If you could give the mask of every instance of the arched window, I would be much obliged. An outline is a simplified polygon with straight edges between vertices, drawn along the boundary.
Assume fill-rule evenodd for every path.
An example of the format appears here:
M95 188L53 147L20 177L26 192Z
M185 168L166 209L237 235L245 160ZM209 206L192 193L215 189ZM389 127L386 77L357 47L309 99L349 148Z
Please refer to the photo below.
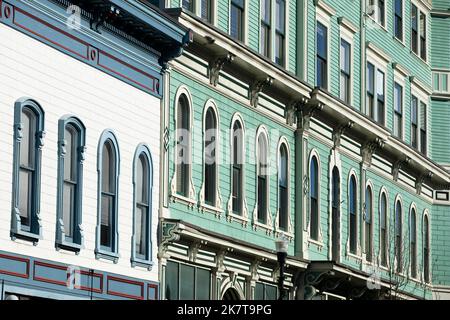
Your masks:
M244 137L243 128L241 122L237 119L232 126L233 133L232 140L232 209L233 213L237 214L242 215L243 211L243 173L244 149L243 145Z
M280 147L279 154L279 160L278 185L279 199L278 203L279 219L279 227L281 230L288 231L288 200L289 202L288 195L288 150L286 144L282 143Z
M310 237L314 240L318 240L319 236L319 210L318 206L319 194L319 175L318 171L319 171L318 161L316 156L312 156L310 164Z
M188 99L185 94L181 94L178 101L176 116L176 155L175 159L176 163L176 193L184 197L189 197L190 172L189 170L191 146L191 132L190 134L191 121L190 108Z
M414 207L411 209L410 218L410 254L411 276L414 278L418 277L417 276L417 248L416 243L417 245L416 215L416 211Z
M365 246L366 260L370 262L372 261L373 238L372 231L372 221L373 209L372 192L372 188L369 186L366 187L365 200Z
M261 223L266 224L267 220L268 180L267 176L268 162L268 157L267 153L268 149L268 145L267 140L265 135L261 133L258 137L258 142L257 146L258 150L257 180L257 203L258 207L257 216L258 222Z
M118 257L118 186L120 155L117 140L114 134L107 129L102 135L99 142L98 161L99 184L98 205L99 219L97 235L98 240L97 247L97 255L106 258L112 259L116 261Z
M57 245L62 248L74 251L80 251L82 243L82 188L83 166L85 146L85 128L82 122L75 117L69 116L65 116L59 120L58 141L58 153L59 157L58 166L58 182L57 213L58 220L57 225Z
M350 249L350 253L356 254L357 250L357 190L356 179L353 174L350 179L349 186L349 227Z
M382 192L380 202L380 247L381 265L383 266L387 266L387 254L388 250L387 248L388 244L387 221L387 200L385 192Z
M12 236L35 242L37 242L41 234L40 213L40 192L41 150L43 146L44 126L44 112L40 106L35 102L31 100L21 99L15 103L14 126L14 151L13 174L13 201L14 207L12 211Z
M217 172L217 160L216 156L217 152L217 118L213 108L209 107L206 112L205 119L204 148L204 197L205 203L212 206L216 206Z
M332 185L331 198L332 204L331 202L332 208L332 256L334 261L338 261L340 257L340 251L339 253L340 243L339 245L340 237L340 178L339 169L335 166L332 172Z
M395 205L395 254L397 266L397 272L401 272L402 270L402 206L400 200L397 200L396 204Z
M423 253L424 265L423 263L424 271L424 279L426 283L430 283L430 263L429 259L430 253L429 247L430 248L429 224L428 215L425 215L424 220L424 224L423 229L424 227L423 246Z
M152 251L151 238L152 198L153 176L153 171L151 154L147 146L143 145L139 145L134 156L134 171L133 175L134 185L134 227L132 243L132 264L147 267L151 266L151 255Z

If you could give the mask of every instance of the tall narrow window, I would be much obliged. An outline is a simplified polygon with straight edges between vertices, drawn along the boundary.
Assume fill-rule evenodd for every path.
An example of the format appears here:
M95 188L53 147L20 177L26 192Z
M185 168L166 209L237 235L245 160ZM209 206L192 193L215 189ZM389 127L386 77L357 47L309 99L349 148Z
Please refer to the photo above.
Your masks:
M278 176L279 184L278 182L279 188L279 199L278 203L279 219L279 227L281 230L288 231L288 200L289 202L288 193L288 151L286 145L282 144L279 151L279 171Z
M418 277L417 276L417 257L416 246L417 242L416 227L416 212L414 208L411 210L410 219L410 252L411 276L414 278Z
M357 195L356 178L352 175L350 179L349 188L349 224L350 252L356 255L357 249Z
M212 23L212 0L200 0L201 10L200 9L201 18L205 20L210 23Z
M275 63L281 66L285 66L285 58L284 60L285 52L285 26L286 22L285 13L286 8L285 7L285 0L276 0L276 6L275 27L276 25L275 34Z
M372 119L375 119L375 108L374 104L375 90L375 68L373 64L369 63L367 63L367 108L366 112L368 116Z
M112 259L116 261L118 258L118 190L119 164L120 158L117 140L114 134L110 131L106 130L100 138L98 156L99 190L98 209L99 215L98 236L98 243L96 251L97 255L106 258Z
M271 39L271 0L261 0L261 29L260 33L261 37L260 42L261 40L261 54L267 57L270 57Z
M383 0L377 0L377 21L380 25L385 26L385 1Z
M423 268L425 282L428 283L430 282L430 263L429 258L430 252L429 248L430 248L429 224L428 215L425 215L424 220L424 224L423 229L424 227L423 252L423 257L424 261Z
M177 138L176 145L176 193L185 197L189 197L189 184L190 174L189 159L191 143L190 125L190 111L188 99L183 93L178 100L176 123L176 134Z
M395 83L394 86L394 128L393 132L396 137L401 139L402 138L403 116L403 111L402 113L403 107L403 88L397 83Z
M385 75L382 71L378 70L377 71L377 112L376 119L375 119L379 124L384 125L385 121L385 85L384 87L385 81Z
M413 148L417 149L418 147L418 99L414 96L412 96L411 105L411 144Z
M341 65L340 89L340 97L345 103L350 103L351 91L351 72L350 68L351 60L351 55L350 53L351 47L349 43L343 39L341 39L340 59Z
M258 222L265 224L267 221L267 204L268 192L267 169L268 162L267 155L267 142L266 138L264 134L260 134L258 138L258 155L257 178L257 192L258 190L257 199L258 210L257 214Z
M332 173L332 257L333 261L338 261L340 256L339 250L340 246L339 242L340 240L340 177L338 168L334 166Z
M231 0L230 21L230 35L237 40L242 41L243 41L244 37L244 9L245 11L244 2L246 0Z
M403 41L403 0L394 0L394 31L395 37L401 41Z
M400 201L397 201L395 207L395 254L397 267L396 269L399 274L402 270L402 216L402 207Z
M328 89L328 31L326 27L321 23L317 21L316 40L316 85L321 88Z
M426 37L426 17L424 13L422 12L420 12L420 57L424 60L428 59L427 58L427 54Z
M236 120L233 125L232 150L233 154L232 155L232 207L233 213L241 215L242 214L243 204L243 152L243 129L240 121Z
M419 53L418 44L418 7L413 4L411 4L411 50L417 54Z
M217 161L216 157L217 151L217 121L216 114L211 106L206 110L205 121L204 146L204 195L205 203L212 206L216 205L217 175Z
M43 144L44 130L44 111L35 101L22 99L15 103L14 112L14 151L13 174L13 196L12 225L11 232L13 239L20 238L36 243L41 235L40 210L41 166L41 152Z
M58 167L58 183L57 214L58 218L57 229L57 245L62 248L76 251L80 250L82 242L82 230L81 226L82 212L82 176L85 142L85 128L81 121L74 117L65 117L59 120L58 145L58 152L59 156Z
M370 186L367 186L366 191L365 198L366 196L365 203L365 244L366 260L370 262L372 261L373 238L372 231L372 221L373 207L372 194L372 190Z
M425 156L427 153L427 105L421 101L420 106L421 104L420 111L420 150Z
M381 265L386 267L387 265L388 240L387 225L387 200L386 195L384 192L381 194L380 205L380 247Z
M319 172L318 161L314 155L311 159L310 168L310 237L314 240L318 240L319 236L319 210L318 206L319 188L319 175L318 170Z
M195 0L182 0L182 8L188 11L193 12L194 12L195 9L194 4Z
M139 145L134 156L134 170L133 174L134 196L134 229L132 243L132 264L147 267L151 267L151 254L152 250L151 241L151 225L152 203L152 196L153 174L152 161L151 154L147 146L143 145Z

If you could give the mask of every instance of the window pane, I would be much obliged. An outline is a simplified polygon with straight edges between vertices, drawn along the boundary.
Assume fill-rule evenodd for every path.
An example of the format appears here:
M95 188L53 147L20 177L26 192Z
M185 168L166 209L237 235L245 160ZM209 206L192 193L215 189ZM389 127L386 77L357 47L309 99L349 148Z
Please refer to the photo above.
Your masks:
M171 261L168 261L167 263L165 276L166 274L166 286L165 291L166 289L166 298L169 300L178 300L179 296L179 264Z
M266 180L265 176L259 176L258 179L258 221L262 223L266 223L266 205L267 191Z
M283 0L276 0L276 30L281 33L284 34L285 30L285 1Z
M237 7L235 3L233 2L232 1L231 8L230 29L230 35L234 38L241 41L243 40L243 9Z
M198 268L197 269L196 290L196 300L210 300L211 275L210 271L204 269Z
M111 218L113 207L113 197L106 195L102 195L101 203L102 201L101 210L101 245L110 248L112 247L112 233L111 235L112 229L112 223Z
M262 10L261 13L262 20L268 25L270 25L271 5L271 1L269 0L262 0L261 9Z
M194 0L182 0L182 8L191 12L195 11L194 10Z
M136 251L137 255L141 258L147 259L147 250L148 234L147 230L148 222L148 207L141 206L137 205L136 210L136 219L135 223L136 231Z
M20 164L30 168L34 168L35 139L36 131L36 122L37 120L35 114L31 110L24 108L21 119L23 128L22 129L22 140L20 144Z
M264 300L264 284L257 282L255 286L254 296L254 300Z
M317 22L317 55L325 59L326 61L327 57L327 28L319 22Z
M277 300L277 287L269 285L265 285L265 300Z
M194 267L186 265L181 264L179 265L180 269L180 300L194 300L194 287L195 289L194 282L194 275L195 271Z
M107 192L114 192L115 186L114 176L115 174L115 157L113 151L112 142L109 140L104 143L103 149L102 160L102 191Z
M263 24L261 26L261 52L264 56L269 57L270 55L270 29L267 25Z
M201 18L202 18L211 23L212 21L211 8L211 0L201 0Z
M30 220L32 204L32 172L21 169L19 172L19 207L21 222L21 226L30 226Z
M284 65L284 36L280 34L277 32L276 36L275 47L275 63L282 66Z
M189 165L190 139L190 116L188 104L187 99L183 94L179 100L178 104L177 117L177 150L176 154L177 176L177 193L183 196L188 196L188 175Z
M64 182L63 187L63 216L64 228L65 236L71 238L73 237L74 223L74 217L75 195L75 191L76 185L70 183Z
M147 164L148 162L146 154L141 154L137 162L136 173L136 200L138 203L147 204L148 206L148 190L149 186L148 175L148 168Z
M72 126L68 125L65 130L64 134L64 138L66 142L66 153L64 157L64 179L71 181L76 181L77 169L77 150L78 144L77 139L78 141L77 133L76 129Z

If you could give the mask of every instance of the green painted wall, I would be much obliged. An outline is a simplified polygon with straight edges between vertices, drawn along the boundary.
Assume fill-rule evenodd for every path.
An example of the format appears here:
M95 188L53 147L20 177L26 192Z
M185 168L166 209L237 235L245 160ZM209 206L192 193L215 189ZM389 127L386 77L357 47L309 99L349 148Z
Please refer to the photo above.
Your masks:
M433 16L432 21L431 50L432 54L431 59L432 68L450 69L450 17L443 17Z
M431 137L432 141L432 146L431 150L432 154L432 158L439 163L450 164L450 149L449 145L450 137L450 101L432 100L431 105L431 127L432 133Z
M450 231L449 233L450 226L450 210L449 206L437 205L433 208L433 214L431 224L432 257L433 267L431 268L433 284L440 285L450 285Z

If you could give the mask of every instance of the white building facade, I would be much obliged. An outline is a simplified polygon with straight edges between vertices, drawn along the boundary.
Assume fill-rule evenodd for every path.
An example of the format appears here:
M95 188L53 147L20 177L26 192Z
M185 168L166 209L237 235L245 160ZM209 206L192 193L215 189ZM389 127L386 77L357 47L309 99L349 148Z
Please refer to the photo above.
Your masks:
M56 299L158 299L157 236L160 170L160 115L165 63L178 54L189 38L188 31L166 18L153 6L122 1L104 1L96 8L87 1L81 1L76 8L67 1L0 1L0 109L0 299L27 299L33 297ZM144 27L145 40L131 36L137 26ZM131 21L126 30L122 28L124 20Z

